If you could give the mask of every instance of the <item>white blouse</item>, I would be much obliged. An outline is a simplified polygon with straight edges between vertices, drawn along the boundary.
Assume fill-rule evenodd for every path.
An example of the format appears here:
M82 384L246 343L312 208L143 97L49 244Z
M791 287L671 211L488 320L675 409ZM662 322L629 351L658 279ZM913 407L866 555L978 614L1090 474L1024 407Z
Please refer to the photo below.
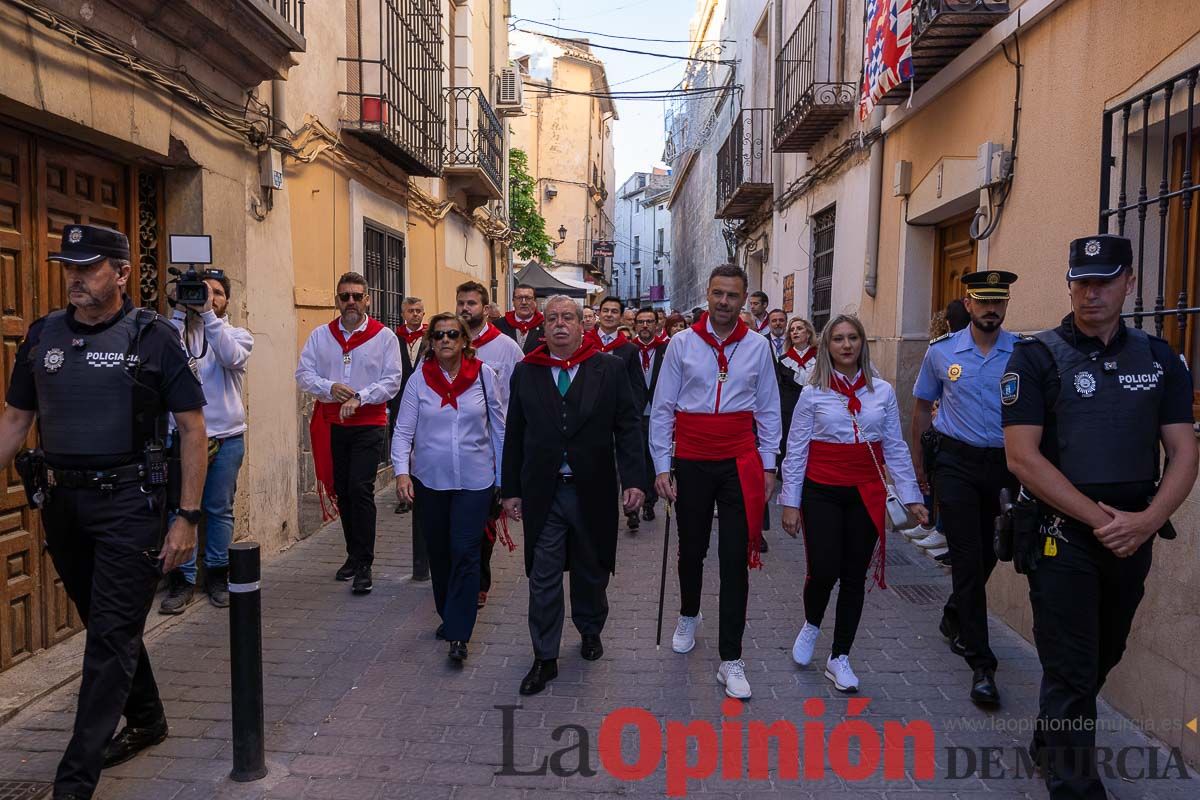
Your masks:
M792 420L787 443L787 453L782 465L782 488L778 504L799 508L809 453L809 444L813 441L848 444L865 441L882 441L885 468L904 504L923 502L923 498L916 480L909 450L903 438L896 395L892 386L881 378L873 378L873 391L863 387L856 393L863 407L857 416L860 435L856 435L853 420L847 408L847 397L825 387L808 386L800 395Z
M795 383L799 386L806 387L810 378L812 370L815 365L815 358L808 361L806 365L802 367L793 359L780 357L779 362L791 370Z
M505 427L505 407L495 370L481 363L479 378L457 398L457 407L442 404L442 397L430 389L420 368L413 373L404 391L391 444L392 463L396 476L410 474L428 488L439 491L460 490L480 490L499 485Z

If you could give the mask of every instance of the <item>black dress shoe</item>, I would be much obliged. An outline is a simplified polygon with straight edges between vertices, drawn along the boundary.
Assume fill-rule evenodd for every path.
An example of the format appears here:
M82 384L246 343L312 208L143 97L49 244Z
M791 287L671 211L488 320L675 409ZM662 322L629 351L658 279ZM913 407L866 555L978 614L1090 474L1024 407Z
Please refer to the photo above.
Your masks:
M103 765L105 769L121 764L133 758L136 754L149 747L163 742L168 737L168 726L165 717L147 727L136 727L128 725L111 739L105 749Z
M430 571L428 565L414 564L411 579L414 582L422 582L429 581L431 577Z
M519 694L526 696L533 695L540 693L550 681L557 677L558 672L556 659L540 660L535 659L533 665L520 684Z
M437 640L448 641L445 636L444 625L439 625L435 632L435 637Z
M348 581L355 575L356 568L352 560L348 558L340 568L339 568L335 574L335 579L339 581Z
M967 651L960 638L957 624L944 614L939 626L939 630L948 643L952 653L961 657L965 657Z
M403 514L408 513L411 509L411 505L407 503L398 503L395 508L394 511L395 514Z
M630 531L634 531L638 530L640 525L638 514L635 510L635 512L626 513L627 525L627 529Z
M974 671L972 687L970 693L970 699L977 704L991 706L999 705L1000 701L999 692L995 682L993 670L980 668Z
M594 661L602 657L603 653L603 646L599 634L585 634L582 636L581 655L585 660Z
M466 641L451 641L449 647L448 656L451 661L460 663L466 661L468 653Z
M372 574L371 567L363 565L355 570L352 588L352 593L357 594L365 594L370 592L373 588Z
M653 521L657 518L653 506L648 505L643 507L642 512L642 519L645 521Z

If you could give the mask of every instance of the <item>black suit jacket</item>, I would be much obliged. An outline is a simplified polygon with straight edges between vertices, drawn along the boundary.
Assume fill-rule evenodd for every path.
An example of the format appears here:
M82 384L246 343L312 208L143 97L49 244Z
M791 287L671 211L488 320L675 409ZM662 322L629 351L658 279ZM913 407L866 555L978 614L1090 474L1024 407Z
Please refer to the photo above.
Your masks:
M511 379L502 467L502 497L522 499L525 566L529 574L538 537L545 523L556 489L564 454L575 479L575 485L587 531L582 532L597 546L599 561L607 571L614 572L618 530L619 484L627 488L647 489L641 427L641 412L634 399L625 365L617 357L599 353L581 364L565 397L559 395L551 368L522 362L516 365Z
M527 354L531 352L544 342L545 334L544 325L539 325L529 331L522 351ZM501 332L519 343L518 332L512 325L510 325L505 317L501 317L497 322L493 323Z
M401 388L399 394L403 395L403 390L412 374L420 367L427 347L423 338L417 350L417 359L415 363L409 360L409 356L408 347L402 337L398 337L401 339L400 344L400 350L402 377Z
M651 351L651 378L649 386L647 387L641 367L641 353L636 347L634 356L637 369L637 378L639 385L643 390L644 396L643 409L647 408L651 405L668 345L664 343Z
M647 401L647 390L640 364L640 352L637 347L630 342L626 343L612 350L610 354L617 357L624 363L628 379L633 392L636 407L643 410Z

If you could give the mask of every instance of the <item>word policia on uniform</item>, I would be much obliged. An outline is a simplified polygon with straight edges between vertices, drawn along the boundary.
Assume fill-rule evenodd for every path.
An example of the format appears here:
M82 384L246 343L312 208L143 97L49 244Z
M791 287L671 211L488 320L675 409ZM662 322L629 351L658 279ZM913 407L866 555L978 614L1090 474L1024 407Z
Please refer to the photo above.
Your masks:
M934 728L927 720L869 722L862 718L871 702L868 698L851 698L846 706L846 719L830 727L822 719L827 710L823 699L810 698L802 705L808 718L804 722L744 720L742 702L728 698L722 705L723 718L716 724L707 720L666 721L665 725L644 708L624 707L607 714L599 727L597 752L600 768L617 780L634 783L651 778L665 762L665 794L670 797L687 797L689 780L764 781L824 780L829 772L847 782L861 782L881 776L888 781L935 779L937 746ZM531 767L519 768L515 762L517 705L498 705L503 725L503 760L498 776L542 775L594 777L599 772L592 763L591 734L583 725L565 724L553 729L552 739L565 745ZM1045 747L1034 756L1025 748L945 746L945 778L954 780L1011 778L1029 779L1054 766L1055 754ZM1164 757L1155 747L1096 748L1092 769L1097 777L1137 780L1189 779L1181 751L1173 749Z

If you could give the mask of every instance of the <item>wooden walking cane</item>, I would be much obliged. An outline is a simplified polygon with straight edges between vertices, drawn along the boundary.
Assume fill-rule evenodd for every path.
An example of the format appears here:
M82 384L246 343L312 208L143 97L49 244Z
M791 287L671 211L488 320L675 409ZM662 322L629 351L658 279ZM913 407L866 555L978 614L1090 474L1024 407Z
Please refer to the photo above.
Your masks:
M667 570L667 561L669 550L669 538L672 513L672 502L666 501L666 516L664 526L664 535L663 554L661 571L656 640L656 650L661 649L661 638L665 596L665 585Z

